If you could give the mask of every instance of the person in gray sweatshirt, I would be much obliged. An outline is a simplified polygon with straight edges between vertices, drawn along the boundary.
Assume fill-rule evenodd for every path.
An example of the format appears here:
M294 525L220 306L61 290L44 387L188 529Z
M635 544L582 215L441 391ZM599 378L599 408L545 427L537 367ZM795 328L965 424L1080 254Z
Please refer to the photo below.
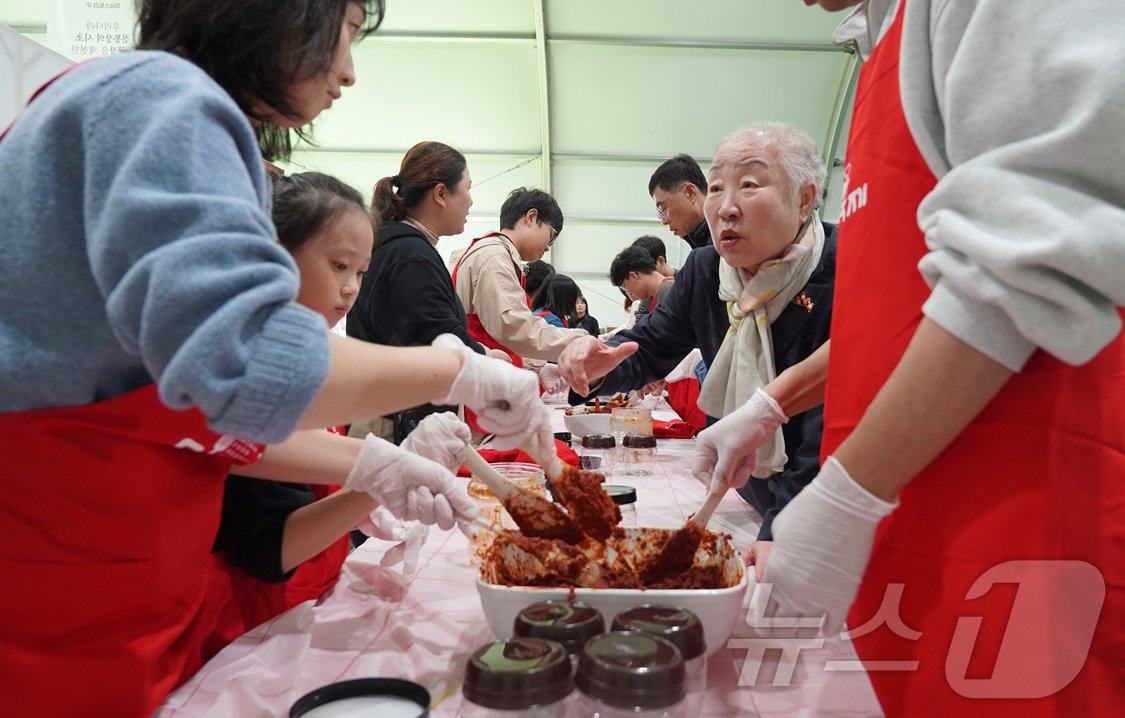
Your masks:
M1119 710L1125 694L1125 344L1121 329L1125 281L1125 6L1120 0L818 0L828 10L859 5L836 33L866 58L859 78L844 176L835 303L827 360L798 380L781 376L764 391L788 416L825 398L822 471L773 521L774 541L764 575L777 616L823 616L825 634L836 634L845 619L886 715L1109 715ZM777 420L767 402L757 397L700 435L697 469L712 478L755 450ZM713 234L723 236L738 221L722 201L722 186L739 178L713 169L706 207Z

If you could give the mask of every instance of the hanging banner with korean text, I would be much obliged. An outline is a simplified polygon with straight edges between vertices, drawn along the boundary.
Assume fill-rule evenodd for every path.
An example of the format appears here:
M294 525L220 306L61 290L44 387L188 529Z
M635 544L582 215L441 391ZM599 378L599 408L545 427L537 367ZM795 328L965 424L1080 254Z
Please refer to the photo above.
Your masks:
M47 26L49 47L60 54L77 61L115 54L132 48L134 44L134 33L137 16L135 0L51 0Z

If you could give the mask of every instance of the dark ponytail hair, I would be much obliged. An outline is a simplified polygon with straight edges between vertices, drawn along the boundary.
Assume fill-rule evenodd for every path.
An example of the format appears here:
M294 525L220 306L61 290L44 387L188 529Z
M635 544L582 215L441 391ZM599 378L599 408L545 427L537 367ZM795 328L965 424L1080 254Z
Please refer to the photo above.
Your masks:
M334 177L316 172L307 172L283 177L274 181L272 217L280 242L290 253L294 253L315 234L349 211L357 211L367 216L367 211L363 199L359 192Z
M419 205L427 194L438 184L443 184L453 192L464 175L467 163L463 154L450 146L434 141L426 141L415 145L404 156L397 176L380 178L373 189L372 212L375 218L384 221L404 219L410 210Z

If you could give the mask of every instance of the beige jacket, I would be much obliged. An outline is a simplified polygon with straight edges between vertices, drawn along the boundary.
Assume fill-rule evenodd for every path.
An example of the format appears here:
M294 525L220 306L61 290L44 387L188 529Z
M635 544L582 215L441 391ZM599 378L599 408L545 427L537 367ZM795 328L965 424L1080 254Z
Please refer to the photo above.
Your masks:
M519 356L542 360L555 361L567 345L576 338L588 334L585 330L553 327L530 311L522 285L522 262L514 246L505 237L492 237L477 241L459 257L454 256L451 269L460 261L456 276L455 291L469 314L476 314L485 330L494 338Z

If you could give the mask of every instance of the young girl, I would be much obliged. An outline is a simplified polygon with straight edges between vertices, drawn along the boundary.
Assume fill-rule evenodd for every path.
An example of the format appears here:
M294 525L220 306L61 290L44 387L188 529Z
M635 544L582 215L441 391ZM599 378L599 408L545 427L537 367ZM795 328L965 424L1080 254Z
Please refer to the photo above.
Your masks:
M560 328L569 328L568 317L575 313L579 292L577 285L569 276L556 273L547 278L541 287L537 295L533 313L543 318L547 323Z
M349 531L376 509L376 500L367 493L348 491L335 486L293 484L230 475L226 482L223 500L223 515L214 547L214 566L209 579L209 598L219 610L217 625L204 649L204 660L250 629L304 601L317 598L335 584L350 549ZM281 178L274 183L272 215L280 243L293 255L302 278L297 301L320 314L330 327L339 321L353 305L370 258L374 238L371 221L361 196L354 189L329 176L312 172ZM468 427L451 413L429 415L402 446L453 469L460 464L460 450L471 436ZM329 427L329 431L342 435L342 427ZM439 518L439 526L451 519Z
M324 318L295 302L298 280L293 258L275 241L262 155L285 156L289 130L305 126L355 82L350 46L377 26L382 2L351 0L146 0L140 5L140 50L80 64L42 89L0 141L0 200L4 253L0 273L0 454L18 462L19 471L4 473L5 502L0 503L0 571L11 590L0 591L0 665L7 711L14 714L148 716L166 693L196 669L204 636L204 581L220 514L222 483L233 463L255 460L262 444L285 441L294 430L344 423L430 401L471 406L511 447L550 427L533 376L440 339L438 348L391 349L327 335ZM418 513L408 500L421 485L463 506L461 488L446 468L387 444L309 451L333 438L318 430L269 449L266 460L290 458L293 477L310 483L339 481L340 474L401 516ZM358 453L364 469L348 475Z

